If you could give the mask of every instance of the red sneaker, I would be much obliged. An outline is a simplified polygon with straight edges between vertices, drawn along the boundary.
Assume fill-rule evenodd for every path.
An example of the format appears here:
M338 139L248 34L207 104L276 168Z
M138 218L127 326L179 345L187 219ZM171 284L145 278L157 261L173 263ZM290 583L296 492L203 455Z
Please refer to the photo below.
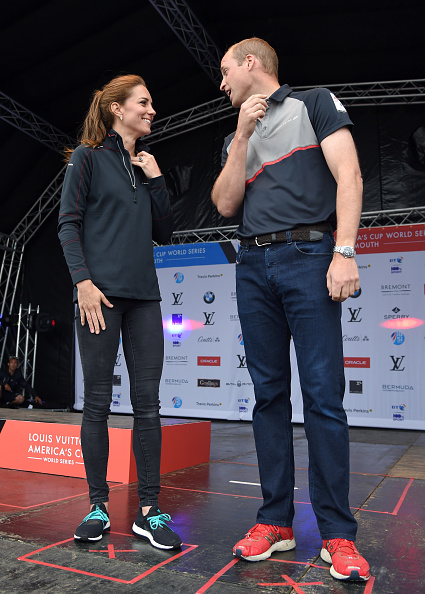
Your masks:
M349 540L337 538L323 541L323 547L320 554L321 558L326 562L332 564L330 571L331 575L336 579L342 580L361 581L366 581L370 578L369 565L365 559L360 555L355 546L354 542Z
M259 561L267 559L275 551L287 551L293 549L296 545L292 529L273 525L257 524L245 535L245 537L236 544L233 549L233 555L248 561Z

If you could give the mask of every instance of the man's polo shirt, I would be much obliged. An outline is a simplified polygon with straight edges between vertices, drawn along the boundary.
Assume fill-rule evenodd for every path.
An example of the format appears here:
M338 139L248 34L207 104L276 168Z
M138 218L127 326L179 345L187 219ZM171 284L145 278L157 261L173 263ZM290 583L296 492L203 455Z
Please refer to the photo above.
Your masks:
M336 197L336 182L329 169L320 146L323 139L344 126L352 127L352 123L343 105L328 89L320 88L294 93L288 85L283 85L267 99L268 107L262 121L258 120L248 144L246 171L246 187L243 205L243 220L238 230L239 237L251 237L291 229L297 226L327 221L335 225ZM225 138L222 154L222 166L224 167L235 133Z

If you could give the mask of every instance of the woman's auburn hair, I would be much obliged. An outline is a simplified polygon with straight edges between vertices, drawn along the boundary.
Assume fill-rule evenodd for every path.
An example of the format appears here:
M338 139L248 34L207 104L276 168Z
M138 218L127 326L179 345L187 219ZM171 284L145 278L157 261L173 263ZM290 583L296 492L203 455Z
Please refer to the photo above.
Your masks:
M116 77L109 82L100 90L94 92L90 106L82 126L78 139L80 144L89 147L96 147L100 145L105 137L108 130L112 128L114 119L114 115L111 109L111 104L115 102L122 104L126 101L131 94L134 87L141 85L146 87L146 83L141 76L129 74ZM66 147L64 151L65 158L65 162L68 162L74 150L73 148Z

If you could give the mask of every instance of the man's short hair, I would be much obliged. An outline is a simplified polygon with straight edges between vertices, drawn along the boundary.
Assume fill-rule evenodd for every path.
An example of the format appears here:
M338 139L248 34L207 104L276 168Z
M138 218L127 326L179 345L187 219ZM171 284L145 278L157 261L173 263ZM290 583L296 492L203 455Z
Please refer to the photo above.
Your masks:
M18 363L19 365L19 360L17 356L10 356L9 358L9 362L13 360L16 360Z
M278 58L274 49L264 40L256 37L246 39L233 45L229 49L233 58L237 60L238 64L241 65L245 59L247 55L251 54L257 57L263 66L265 72L273 76L278 80Z

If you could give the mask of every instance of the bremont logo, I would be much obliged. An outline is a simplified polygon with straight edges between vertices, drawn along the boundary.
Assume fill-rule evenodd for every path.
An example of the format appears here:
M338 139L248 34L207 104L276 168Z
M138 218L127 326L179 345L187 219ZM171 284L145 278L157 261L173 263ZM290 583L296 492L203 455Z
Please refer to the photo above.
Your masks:
M174 293L174 292L172 293L174 300L174 301L172 305L182 305L183 303L182 298L183 292L179 293Z
M347 321L351 322L361 322L363 318L359 318L362 308L350 308L349 306L348 310L350 313L351 317L352 318Z
M391 371L404 371L405 367L404 365L401 369L401 366L405 357L405 356L398 357L390 356L393 364Z
M207 313L208 312L203 312L205 317L205 321L204 324L205 326L209 325L213 325L216 323L212 321L215 312Z

